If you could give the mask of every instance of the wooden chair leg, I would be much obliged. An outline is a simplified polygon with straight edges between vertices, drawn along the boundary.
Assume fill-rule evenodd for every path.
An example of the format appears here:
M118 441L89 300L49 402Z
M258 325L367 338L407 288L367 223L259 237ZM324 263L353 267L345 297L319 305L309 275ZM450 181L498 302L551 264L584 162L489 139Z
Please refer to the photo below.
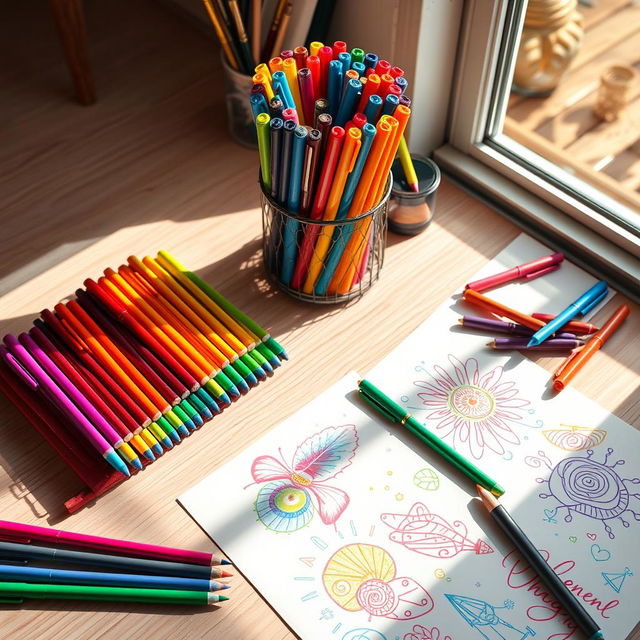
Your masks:
M50 5L56 24L69 70L73 80L76 96L79 102L84 105L89 105L95 102L95 95L93 78L89 61L83 7L83 0L49 0Z

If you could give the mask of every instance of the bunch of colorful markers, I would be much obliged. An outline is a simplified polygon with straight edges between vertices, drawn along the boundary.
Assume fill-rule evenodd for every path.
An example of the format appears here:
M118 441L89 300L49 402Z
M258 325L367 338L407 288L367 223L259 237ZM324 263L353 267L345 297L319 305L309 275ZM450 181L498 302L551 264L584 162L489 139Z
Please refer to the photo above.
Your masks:
M628 305L621 305L600 329L592 324L573 320L577 315L584 316L606 297L608 290L607 282L599 281L557 316L543 313L524 314L484 296L480 292L521 278L530 280L560 268L564 256L560 252L514 267L506 271L467 284L463 294L464 300L496 316L514 321L509 323L501 319L489 319L482 317L465 316L459 320L464 327L512 335L507 338L497 338L488 345L499 350L527 350L555 352L572 351L567 358L553 374L552 386L556 392L562 391L569 382L604 343L619 327L630 312Z
M31 330L16 337L7 334L0 349L0 359L10 371L72 427L74 441L95 454L95 465L103 465L101 457L124 476L157 458L272 373L287 356L283 349L265 330L167 252L161 250L156 258L131 256L117 271L106 269L102 278L84 280L85 289L76 290L76 298L43 311Z
M108 601L189 605L209 605L230 599L217 593L231 586L217 580L233 576L221 567L232 563L213 554L81 534L0 520L0 602L20 603L25 599L52 599Z
M366 216L349 224L340 224L341 233L333 235L337 226L307 224L310 220L343 221L355 218L375 208L386 194L388 175L411 114L410 100L405 94L407 83L402 69L356 47L348 52L346 42L338 41L329 47L319 42L287 51L256 67L250 101L257 128L263 191L289 215L279 230L282 236L278 275L283 284L309 295L346 294L363 278L370 252L372 216Z

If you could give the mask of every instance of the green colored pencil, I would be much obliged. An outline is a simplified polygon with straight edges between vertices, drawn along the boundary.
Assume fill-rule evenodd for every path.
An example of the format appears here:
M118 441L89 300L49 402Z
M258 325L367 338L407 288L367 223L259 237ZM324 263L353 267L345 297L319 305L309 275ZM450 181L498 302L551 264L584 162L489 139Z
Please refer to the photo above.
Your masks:
M504 489L495 481L420 423L403 408L397 404L371 383L366 380L362 380L358 383L360 396L371 406L392 422L401 424L428 446L444 458L473 481L497 496L504 494Z
M15 582L0 582L0 602L21 602L25 599L35 598L40 599L61 599L107 601L155 603L190 605L207 605L228 600L228 597L211 593L194 591L159 589L129 588L68 585L23 583Z

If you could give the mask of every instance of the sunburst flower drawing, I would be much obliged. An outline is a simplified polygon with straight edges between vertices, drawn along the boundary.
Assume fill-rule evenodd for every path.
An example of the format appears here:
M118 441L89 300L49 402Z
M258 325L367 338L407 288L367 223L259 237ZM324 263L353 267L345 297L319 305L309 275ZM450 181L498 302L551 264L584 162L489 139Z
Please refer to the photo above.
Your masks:
M417 394L429 413L426 420L436 422L435 427L440 437L451 438L456 451L466 447L475 459L481 459L487 449L501 455L505 453L505 444L520 445L520 439L512 428L513 423L521 420L523 416L520 410L530 403L519 396L519 391L514 382L504 379L503 367L497 366L482 374L477 360L471 357L464 362L449 354L450 367L446 368L436 365L430 381L417 381L416 386L424 390Z

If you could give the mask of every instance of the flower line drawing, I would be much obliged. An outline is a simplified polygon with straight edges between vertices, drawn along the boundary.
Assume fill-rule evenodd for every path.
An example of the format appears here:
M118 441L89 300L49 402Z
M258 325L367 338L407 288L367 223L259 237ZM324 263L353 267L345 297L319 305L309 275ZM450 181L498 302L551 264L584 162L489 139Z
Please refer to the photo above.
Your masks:
M482 458L487 449L499 455L505 455L504 443L519 445L521 440L509 424L520 421L523 417L522 409L530 404L528 400L521 397L515 382L505 379L503 367L497 366L482 374L476 358L469 358L463 362L451 354L447 357L451 367L434 366L430 381L418 381L414 383L422 391L417 394L428 412L427 419L436 423L435 428L441 437L452 438L454 449L466 448L476 460Z

